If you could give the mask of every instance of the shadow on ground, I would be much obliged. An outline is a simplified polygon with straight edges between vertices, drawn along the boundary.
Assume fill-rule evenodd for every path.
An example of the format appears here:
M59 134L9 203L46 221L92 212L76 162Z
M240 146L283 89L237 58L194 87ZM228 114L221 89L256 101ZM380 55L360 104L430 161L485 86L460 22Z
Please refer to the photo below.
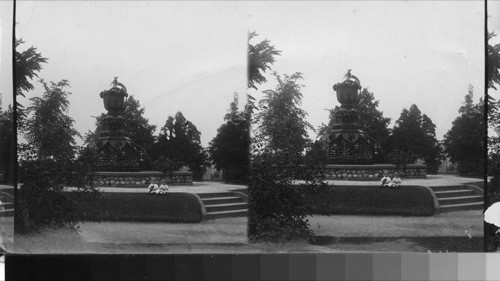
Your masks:
M339 249L347 247L353 249L367 248L372 251L378 251L382 250L386 247L392 246L392 251L432 252L483 252L483 237L396 237L343 237L321 236L314 236L309 241L310 245L322 246Z

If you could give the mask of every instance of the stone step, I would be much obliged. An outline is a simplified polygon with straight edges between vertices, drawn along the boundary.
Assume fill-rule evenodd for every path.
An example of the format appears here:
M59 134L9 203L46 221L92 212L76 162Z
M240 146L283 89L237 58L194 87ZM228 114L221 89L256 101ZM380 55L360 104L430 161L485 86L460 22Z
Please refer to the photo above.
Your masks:
M455 197L466 196L471 196L475 195L475 192L472 190L462 189L464 190L454 190L438 191L434 192L436 196L438 199L443 198Z
M454 191L467 189L464 186L460 185L455 185L453 186L432 186L430 187L434 192L439 191Z
M203 199L205 198L209 198L226 197L234 197L234 194L231 192L218 192L214 193L197 193L198 196Z
M241 203L242 201L243 200L239 197L232 196L230 197L224 197L206 198L202 199L202 201L205 206L210 205L226 204L235 203Z
M457 197L439 198L438 201L440 206L453 205L458 204L473 203L477 202L484 203L484 196L475 195L473 196L463 196Z
M237 210L247 209L248 205L245 201L241 203L219 204L215 205L209 205L205 206L207 213L214 212L224 211Z
M207 213L207 217L209 220L212 219L224 218L235 217L242 217L247 216L248 211L247 209L243 209L241 210L221 211L217 212L213 212Z
M475 203L456 204L441 206L440 207L440 212L450 212L455 211L472 210L476 210L483 209L483 202L473 202Z

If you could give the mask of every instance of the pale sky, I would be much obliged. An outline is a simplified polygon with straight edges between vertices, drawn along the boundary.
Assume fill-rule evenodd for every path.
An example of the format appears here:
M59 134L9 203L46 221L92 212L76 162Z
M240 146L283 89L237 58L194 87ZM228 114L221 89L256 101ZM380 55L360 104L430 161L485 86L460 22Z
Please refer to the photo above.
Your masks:
M12 1L0 1L0 92L2 100L2 108L6 109L9 104L12 104L13 96L12 73L12 14L13 5Z
M304 77L303 107L309 113L308 120L315 128L328 121L328 111L324 110L339 105L331 86L341 81L348 68L361 80L362 87L368 87L380 102L379 109L394 122L400 115L402 110L416 104L422 112L428 115L436 125L436 135L439 140L451 128L452 122L458 115L458 110L468 91L468 85L472 84L475 90L475 100L484 95L484 2L447 1L387 2L370 1L334 2L313 1L309 2L261 2L250 5L250 29L260 34L254 42L267 38L282 54L272 68L280 74L302 72ZM273 89L277 83L269 74L268 83L259 87L259 92L252 92L259 98L262 90Z
M34 44L48 61L38 76L47 81L69 80L72 94L69 99L71 103L70 114L75 120L75 128L82 134L95 129L94 118L105 111L99 92L108 89L115 76L140 103L145 109L145 117L160 130L168 116L180 111L201 131L202 145L207 146L221 124L236 91L244 98L246 91L246 77L247 25L244 10L235 2L153 2L114 1L104 2L65 1L41 2L17 1L17 35L26 41L21 51ZM40 86L28 96L41 94Z
M160 129L168 116L180 111L201 130L204 147L215 136L236 91L243 101L246 90L246 39L248 29L259 34L254 43L267 38L283 53L272 68L280 74L302 72L304 76L303 107L309 114L308 121L316 127L329 121L327 109L338 105L332 86L341 80L348 68L380 101L379 109L394 122L404 108L408 108L414 103L436 123L438 140L450 129L470 84L474 85L476 101L484 92L484 5L482 1L350 2L300 1L284 2L245 1L225 2L158 2L111 1L107 2L61 1L17 1L17 35L26 41L21 51L33 45L49 60L39 75L47 81L70 80L70 113L76 121L75 128L83 134L94 129L94 117L105 111L98 93L108 88L115 75L145 108L145 116ZM11 78L6 78L4 69L11 70L11 2L0 1L1 31L1 91L4 97L12 94ZM490 1L489 14L496 19L492 30L500 31L497 10L499 1ZM250 92L259 99L261 91L275 88L275 80L268 74L269 82ZM42 94L41 87L35 82L37 89L29 93L29 97Z

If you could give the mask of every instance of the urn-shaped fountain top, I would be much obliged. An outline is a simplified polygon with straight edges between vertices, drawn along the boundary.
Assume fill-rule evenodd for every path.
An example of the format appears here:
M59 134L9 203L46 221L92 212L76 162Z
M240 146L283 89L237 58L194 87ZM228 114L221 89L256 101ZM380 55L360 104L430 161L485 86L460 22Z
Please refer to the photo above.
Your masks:
M119 115L123 111L124 107L124 101L128 94L125 86L117 81L117 77L115 77L111 84L111 89L100 92L100 96L103 100L104 106L108 113L112 115Z
M336 92L338 101L341 105L341 107L347 107L347 108L355 106L358 102L358 91L362 88L359 79L355 76L351 74L351 70L349 69L344 77L344 80L334 85L333 88Z

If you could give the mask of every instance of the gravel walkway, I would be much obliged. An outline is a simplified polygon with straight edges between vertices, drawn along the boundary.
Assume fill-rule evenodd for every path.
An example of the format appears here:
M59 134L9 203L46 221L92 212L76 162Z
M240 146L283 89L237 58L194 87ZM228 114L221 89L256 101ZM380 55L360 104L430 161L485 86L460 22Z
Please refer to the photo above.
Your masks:
M481 237L484 235L483 226L483 215L481 210L472 210L468 211L461 211L437 214L429 217L409 217L387 216L355 216L347 215L315 216L311 217L309 221L315 235L320 236L347 237L410 237L441 236L464 237L469 234L475 237Z
M169 192L177 192L200 193L207 193L224 192L233 190L244 189L248 187L244 185L240 185L228 184L220 182L193 182L193 185L189 186L169 186ZM147 187L141 188L117 187L98 187L99 190L103 192L115 192L138 193L148 193ZM69 190L73 190L73 188L66 188Z
M185 223L152 223L130 222L109 222L99 223L87 222L80 225L80 232L85 242L94 243L146 244L192 244L209 243L242 244L248 242L247 235L247 217L236 217L234 218L224 218L215 220L189 224Z
M433 186L449 186L458 185L466 183L477 182L484 182L480 179L474 178L459 177L454 175L447 175L442 174L438 175L428 175L426 179L402 179L402 185L416 185L432 187ZM327 182L332 185L354 185L375 186L379 186L379 181L362 181L340 180L327 180ZM301 183L301 181L296 181L297 184Z

